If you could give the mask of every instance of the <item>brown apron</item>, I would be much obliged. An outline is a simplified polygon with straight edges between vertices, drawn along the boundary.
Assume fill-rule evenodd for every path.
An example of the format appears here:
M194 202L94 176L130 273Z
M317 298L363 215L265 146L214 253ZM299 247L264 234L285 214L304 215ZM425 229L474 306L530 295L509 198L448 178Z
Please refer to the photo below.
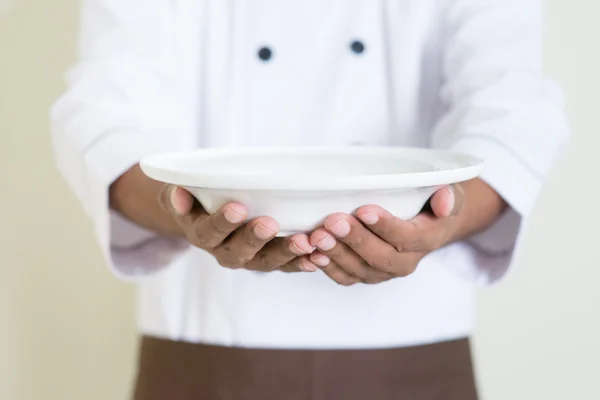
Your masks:
M138 377L134 396L135 400L369 400L477 400L469 340L465 339L414 347L377 350L261 350L223 347L170 341L144 337L141 343Z

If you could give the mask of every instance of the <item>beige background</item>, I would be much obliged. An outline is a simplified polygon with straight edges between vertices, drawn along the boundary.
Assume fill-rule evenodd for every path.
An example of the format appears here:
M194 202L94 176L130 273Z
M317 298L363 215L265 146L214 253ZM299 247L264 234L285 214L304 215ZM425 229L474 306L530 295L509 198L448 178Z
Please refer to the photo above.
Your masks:
M63 72L73 60L77 12L77 0L0 0L0 381L0 399L15 400L126 399L133 371L136 342L133 319L133 289L111 277L102 264L87 221L55 169L50 151L47 118L48 107L61 91ZM596 97L600 90L600 57L598 50L600 3L589 0L552 0L548 3L547 69L566 89L574 134L573 142L548 182L528 230L527 239L514 274L503 285L481 291L476 346L481 389L485 400L529 400L600 399L600 387L597 382L600 371L600 291L596 288L600 277L600 263L597 256L600 195L596 165L600 139Z

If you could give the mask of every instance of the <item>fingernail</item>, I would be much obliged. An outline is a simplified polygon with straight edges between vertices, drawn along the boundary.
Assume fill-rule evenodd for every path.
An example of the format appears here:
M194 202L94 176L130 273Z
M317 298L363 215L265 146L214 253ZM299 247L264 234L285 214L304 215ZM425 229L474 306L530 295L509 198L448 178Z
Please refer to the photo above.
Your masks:
M257 238L262 240L266 240L271 238L272 237L277 233L265 227L260 223L258 223L254 228L254 232Z
M175 186L171 186L169 190L169 200L171 208L176 214L180 214L179 210L177 210L176 205L176 197L177 187Z
M448 188L449 192L449 207L450 211L449 214L450 216L454 216L457 211L456 208L456 198L455 191L453 186L449 186Z
M320 254L312 257L311 256L311 261L318 266L323 268L330 264L331 260L328 256Z
M337 237L342 238L346 237L350 233L350 229L351 229L349 224L346 220L345 218L341 218L339 221L327 228L327 230L328 230L337 236Z
M292 238L289 248L291 252L297 255L302 255L311 253L316 249L310 245L308 239L304 238Z
M312 263L306 260L307 259L301 259L299 263L301 269L306 272L316 272L318 269L318 267Z
M332 250L335 246L336 244L336 240L332 236L328 234L327 236L317 243L316 242L316 247L321 250L324 251L328 251Z
M225 211L224 214L225 219L229 222L233 224L237 224L240 223L245 220L246 216L233 209L228 207Z
M372 225L376 224L379 220L379 216L375 213L367 213L365 214L359 214L358 217L367 225Z

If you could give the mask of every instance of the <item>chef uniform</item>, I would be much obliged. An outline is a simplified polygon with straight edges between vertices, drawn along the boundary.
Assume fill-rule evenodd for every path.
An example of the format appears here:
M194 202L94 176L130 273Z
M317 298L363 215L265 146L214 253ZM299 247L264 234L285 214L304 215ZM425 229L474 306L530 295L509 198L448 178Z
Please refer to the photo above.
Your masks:
M467 340L474 326L475 284L494 284L506 275L542 182L568 136L560 91L543 76L541 50L542 2L538 0L239 0L84 0L78 62L68 73L68 89L52 109L53 140L57 163L91 218L108 267L120 278L139 284L138 325L143 336L137 398L276 399L473 399L475 394ZM179 240L165 238L136 226L108 208L109 184L146 155L204 147L332 145L333 146L375 145L445 148L486 159L481 177L507 201L509 208L487 231L429 254L411 276L376 285L337 286L322 273L262 273L221 268L212 256Z

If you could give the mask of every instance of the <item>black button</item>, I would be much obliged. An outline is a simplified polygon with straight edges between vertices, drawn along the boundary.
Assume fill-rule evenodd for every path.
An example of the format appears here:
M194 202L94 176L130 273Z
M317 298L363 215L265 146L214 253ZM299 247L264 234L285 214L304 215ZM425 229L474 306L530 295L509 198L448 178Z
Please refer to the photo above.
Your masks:
M365 50L365 45L360 41L356 40L351 43L351 49L354 53L359 54L363 53Z
M258 52L258 56L261 60L266 61L270 60L272 57L273 53L271 49L267 47L261 47Z

